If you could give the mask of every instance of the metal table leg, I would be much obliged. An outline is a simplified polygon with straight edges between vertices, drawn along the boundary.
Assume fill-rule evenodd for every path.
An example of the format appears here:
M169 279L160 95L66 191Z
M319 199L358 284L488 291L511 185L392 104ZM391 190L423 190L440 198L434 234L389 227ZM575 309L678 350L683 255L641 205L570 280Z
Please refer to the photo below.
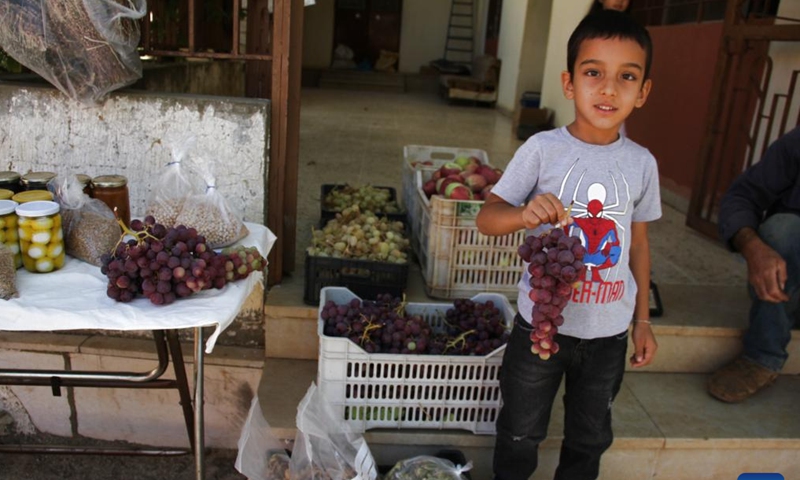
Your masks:
M203 395L204 387L203 382L204 374L203 367L204 347L202 327L196 327L194 337L194 378L195 382L194 405L194 444L195 462L196 480L202 480L205 478L204 457L204 399Z

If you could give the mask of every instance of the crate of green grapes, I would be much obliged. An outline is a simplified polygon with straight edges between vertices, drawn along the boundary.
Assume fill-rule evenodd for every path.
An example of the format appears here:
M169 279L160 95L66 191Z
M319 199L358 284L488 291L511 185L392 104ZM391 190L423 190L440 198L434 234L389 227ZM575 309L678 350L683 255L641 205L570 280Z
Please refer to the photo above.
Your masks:
M393 221L400 221L406 224L406 212L399 206L394 188L383 186L373 186L369 185L357 186L346 184L342 185L334 184L322 184L321 189L321 225L325 224L343 210L353 205L358 205L361 211L370 211L379 216L384 216Z

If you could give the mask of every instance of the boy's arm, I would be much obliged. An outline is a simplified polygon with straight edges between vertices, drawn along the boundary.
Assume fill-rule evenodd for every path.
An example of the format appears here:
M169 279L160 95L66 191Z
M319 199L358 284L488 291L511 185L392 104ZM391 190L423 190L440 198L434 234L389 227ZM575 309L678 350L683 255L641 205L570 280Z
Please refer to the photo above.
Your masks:
M647 222L632 222L631 230L632 234L632 241L630 251L630 267L637 286L637 292L634 311L633 340L635 351L630 364L634 367L641 367L651 363L657 350L658 346L649 322L650 259L649 242L647 234Z
M525 205L516 207L510 204L496 194L490 194L478 214L476 221L477 228L484 235L500 236L509 234L525 228L532 229L536 228L543 224L557 224L565 215L565 210L562 203L554 194L546 193L535 197Z

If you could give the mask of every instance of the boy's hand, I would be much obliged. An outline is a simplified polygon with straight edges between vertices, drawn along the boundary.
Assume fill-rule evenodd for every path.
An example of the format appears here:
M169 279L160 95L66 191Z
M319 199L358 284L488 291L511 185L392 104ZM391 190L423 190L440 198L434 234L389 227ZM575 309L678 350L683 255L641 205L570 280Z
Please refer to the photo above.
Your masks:
M634 346L634 353L630 359L631 364L633 368L643 367L651 363L658 349L658 345L649 323L639 322L635 322L633 328L632 339Z
M535 197L526 204L522 212L522 219L526 228L533 229L545 224L557 225L560 221L568 222L572 221L568 216L566 219L566 212L564 207L559 198L549 192Z

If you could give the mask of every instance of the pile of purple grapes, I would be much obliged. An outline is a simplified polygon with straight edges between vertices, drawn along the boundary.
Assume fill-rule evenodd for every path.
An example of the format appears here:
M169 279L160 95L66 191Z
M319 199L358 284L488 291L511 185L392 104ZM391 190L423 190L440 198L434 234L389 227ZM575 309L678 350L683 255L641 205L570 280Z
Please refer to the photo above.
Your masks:
M532 235L527 237L525 241L518 249L518 253L525 262L529 263L528 268L531 289L529 295L534 304L532 315L533 330L530 337L533 343L531 352L545 361L559 351L559 345L554 339L559 327L563 324L564 318L561 314L573 293L573 283L585 278L586 268L583 262L585 251L579 238L565 235L563 229L557 228L540 237Z
M346 337L369 353L419 354L442 355L485 355L505 344L508 338L502 312L490 301L483 303L465 299L455 299L453 308L448 309L443 320L442 328L434 328L420 315L408 314L401 299L386 294L377 296L375 301L353 299L347 304L338 305L332 300L326 301L321 311L321 319L325 322L323 330L326 336Z
M146 296L154 305L166 305L205 289L216 288L221 289L229 282L248 277L251 272L263 270L267 262L254 247L236 247L216 254L207 244L205 238L194 229L183 225L172 228L156 223L152 216L147 216L144 220L134 219L129 228L123 226L123 230L133 238L118 243L113 253L102 256L101 272L108 278L107 296L121 302L130 302L140 294Z

